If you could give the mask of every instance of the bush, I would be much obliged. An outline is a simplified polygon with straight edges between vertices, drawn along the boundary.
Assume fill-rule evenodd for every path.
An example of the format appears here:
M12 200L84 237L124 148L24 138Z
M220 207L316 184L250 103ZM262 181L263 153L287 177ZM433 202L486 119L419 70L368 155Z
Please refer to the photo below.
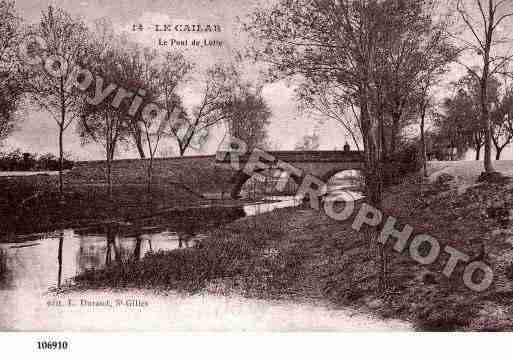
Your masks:
M38 169L41 170L57 171L59 168L59 159L52 154L48 153L48 154L43 155L39 158L38 165Z
M422 168L422 159L418 152L417 146L413 145L409 145L403 149L389 155L385 159L383 169L383 182L385 186L399 184L402 178L418 171Z
M208 241L208 245L181 250L163 251L146 255L142 261L131 261L124 263L117 263L102 270L84 272L75 278L78 283L89 286L100 286L119 287L134 286L138 287L153 286L169 287L190 292L196 292L205 288L207 282L217 278L229 277L240 272L240 264L246 262L250 257L251 247L241 240L228 239L212 239Z
M10 171L17 170L22 160L22 154L20 150L16 150L8 153L1 153L0 156L0 169L3 171Z
M0 171L55 171L59 170L59 159L52 154L46 154L38 157L38 154L28 153L23 153L18 149L13 151L5 153L0 153ZM63 169L71 169L74 163L65 156L63 163Z

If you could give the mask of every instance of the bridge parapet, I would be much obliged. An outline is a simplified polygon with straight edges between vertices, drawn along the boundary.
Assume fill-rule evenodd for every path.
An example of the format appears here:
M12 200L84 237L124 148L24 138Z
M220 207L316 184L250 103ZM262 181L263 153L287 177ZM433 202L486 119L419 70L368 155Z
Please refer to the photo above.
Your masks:
M274 157L274 159L289 163L302 162L317 163L326 162L335 163L360 162L364 162L364 155L362 151L270 151L266 153ZM221 163L229 163L231 151L219 151L216 156L216 162ZM239 155L239 160L243 163L249 162L250 154L243 155ZM263 159L258 159L263 162L267 162Z

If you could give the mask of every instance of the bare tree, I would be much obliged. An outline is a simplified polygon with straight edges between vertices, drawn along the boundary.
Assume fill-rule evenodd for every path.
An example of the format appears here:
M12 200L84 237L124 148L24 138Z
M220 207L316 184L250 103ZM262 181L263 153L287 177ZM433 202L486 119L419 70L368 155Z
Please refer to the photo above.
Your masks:
M474 77L480 82L480 120L484 127L484 172L488 174L494 171L491 157L492 127L488 97L488 84L490 79L499 74L506 74L508 66L513 58L511 43L505 33L502 37L500 26L513 17L513 9L510 1L502 0L475 0L470 7L467 1L457 0L457 10L473 41L464 40L466 49L470 50L479 56L481 63L478 69L470 65L463 64Z
M150 88L150 82L148 82L148 76L152 76L154 63L156 56L155 52L136 43L130 43L126 40L124 44L125 49L124 56L120 59L123 70L123 75L124 85L136 91L142 89L144 95L142 107L152 102L154 95L152 91L155 89ZM130 135L141 159L145 159L146 155L144 143L144 136L141 125L140 127L141 113L139 110L134 116L129 118L128 121Z
M452 147L458 148L458 152L461 153L469 148L473 148L476 152L476 159L479 159L479 154L483 144L484 134L484 130L479 117L479 102L475 103L478 98L472 96L472 89L465 87L456 87L457 91L453 96L446 98L443 102L443 106L445 111L444 115L439 117L437 125L441 136L445 137Z
M188 149L192 146L200 146L205 143L208 138L210 129L214 126L226 120L231 116L231 112L226 110L232 103L233 91L235 84L239 83L237 72L233 68L219 65L215 65L207 70L203 82L201 93L201 98L199 104L190 111L184 111L175 119L170 124L171 134L176 141L180 156L183 156Z
M87 28L83 22L74 18L63 10L50 6L42 15L40 23L36 30L39 35L46 41L47 49L49 55L44 64L44 70L38 67L33 69L33 73L30 74L30 80L27 85L27 91L36 104L49 113L53 118L58 126L59 146L59 191L62 198L63 188L64 133L79 115L83 100L83 95L75 86L68 86L67 81L75 69L75 65L81 63L87 52Z
M394 24L383 39L384 42L380 51L383 60L380 70L381 87L383 92L385 117L383 136L383 147L385 154L395 152L401 140L401 133L404 128L415 123L419 114L419 101L424 95L428 96L430 90L441 76L448 70L448 65L456 59L457 49L452 45L447 32L448 21L444 17L439 21L432 20L434 15L440 16L440 5L438 1L429 0L427 1L417 1L403 3L397 2L385 8L388 16L392 17L402 13L400 9L409 8L414 9L413 16L407 15L403 20ZM421 106L419 115L425 114ZM422 105L429 105L428 101Z
M485 142L485 125L482 121L481 112L481 85L479 80L472 74L468 74L460 79L455 83L456 92L453 96L446 98L444 102L445 112L444 120L440 124L440 132L442 136L450 137L454 136L460 138L457 143L465 143L462 149L469 147L475 150L476 154L475 160L480 160L480 154ZM499 159L502 151L513 139L511 136L511 125L509 115L511 111L511 89L500 83L496 78L492 77L488 79L487 92L487 106L490 110L490 115L492 135L492 142L495 147L496 153L496 159Z
M226 120L229 132L231 136L243 141L247 146L248 152L257 147L262 147L265 143L267 135L267 127L272 113L261 94L261 89L253 89L248 85L242 85L236 92L232 100L222 111L227 113Z
M147 167L147 174L148 192L151 192L151 184L154 159L164 138L172 137L175 133L170 131L176 129L176 123L183 111L183 107L180 95L177 92L178 88L184 80L188 73L191 69L191 65L182 54L178 53L167 52L161 59L147 56L142 65L143 70L142 81L146 87L149 97L159 108L155 107L155 111L146 114L141 113L135 118L136 124L130 128L138 128L137 133L142 133L142 143L146 143L147 151L149 155L149 159Z
M305 111L312 112L318 116L318 120L321 124L327 118L335 121L340 124L351 138L358 151L360 151L360 144L362 143L359 116L357 112L356 105L345 95L345 91L340 89L337 84L327 83L313 84L315 83L302 83L298 88L296 93Z
M112 175L112 163L119 143L128 137L128 126L127 115L128 107L126 103L121 103L115 107L108 99L112 97L114 90L106 99L98 104L84 100L80 108L80 117L77 128L79 135L84 143L92 141L102 146L105 152L107 172L106 174L109 199L112 199L113 190ZM111 23L105 19L96 20L96 30L91 36L89 50L86 59L87 67L97 75L97 81L108 84L123 80L124 68L124 60L128 55L115 35ZM91 89L86 93L92 93L95 89Z
M14 128L16 117L13 115L21 101L23 92L22 75L22 69L17 61L16 50L20 34L21 21L17 16L15 11L14 2L8 1L1 1L0 4L0 140L6 138Z
M509 86L504 89L504 92L495 107L491 112L492 134L492 139L495 149L495 159L499 161L503 151L513 140L513 86Z

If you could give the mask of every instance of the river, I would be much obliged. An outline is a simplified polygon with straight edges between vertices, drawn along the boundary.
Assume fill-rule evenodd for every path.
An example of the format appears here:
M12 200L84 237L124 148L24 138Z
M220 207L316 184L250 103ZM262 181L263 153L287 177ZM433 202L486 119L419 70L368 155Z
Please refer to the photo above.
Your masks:
M0 330L201 330L307 330L410 329L406 323L391 321L387 322L348 310L332 310L325 306L286 302L274 302L236 297L226 297L208 294L189 296L167 293L157 294L151 291L134 290L114 291L109 289L81 291L56 291L59 287L72 283L74 276L86 270L101 268L113 261L122 261L130 258L143 258L148 251L170 250L188 247L202 238L202 229L209 227L204 223L198 226L176 226L171 221L169 225L138 227L135 233L132 227L112 232L110 227L71 229L53 233L20 237L16 243L2 243L0 247L7 255L8 278L0 287ZM299 204L298 198L272 198L275 202L265 202L248 205L231 214L230 220L247 215L253 215Z

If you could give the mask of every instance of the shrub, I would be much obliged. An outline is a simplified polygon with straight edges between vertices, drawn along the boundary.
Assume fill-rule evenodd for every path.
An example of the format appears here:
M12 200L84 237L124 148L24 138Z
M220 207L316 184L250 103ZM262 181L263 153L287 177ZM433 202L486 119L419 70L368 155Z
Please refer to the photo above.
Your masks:
M52 154L48 153L48 154L43 155L39 158L38 165L38 169L41 170L57 171L59 168L59 161L57 157L56 157Z
M6 153L1 153L0 156L0 169L3 171L11 171L18 170L19 167L21 163L23 157L21 152L19 149L17 150Z
M412 144L387 156L384 161L383 172L383 182L385 186L399 184L402 178L409 174L419 171L422 167L422 160L418 152L417 146Z
M52 154L46 154L38 157L38 154L28 153L23 153L18 149L13 151L4 153L0 153L0 171L33 171L37 170L42 171L57 171L59 168L59 159ZM71 169L74 163L66 156L63 162L63 169Z

